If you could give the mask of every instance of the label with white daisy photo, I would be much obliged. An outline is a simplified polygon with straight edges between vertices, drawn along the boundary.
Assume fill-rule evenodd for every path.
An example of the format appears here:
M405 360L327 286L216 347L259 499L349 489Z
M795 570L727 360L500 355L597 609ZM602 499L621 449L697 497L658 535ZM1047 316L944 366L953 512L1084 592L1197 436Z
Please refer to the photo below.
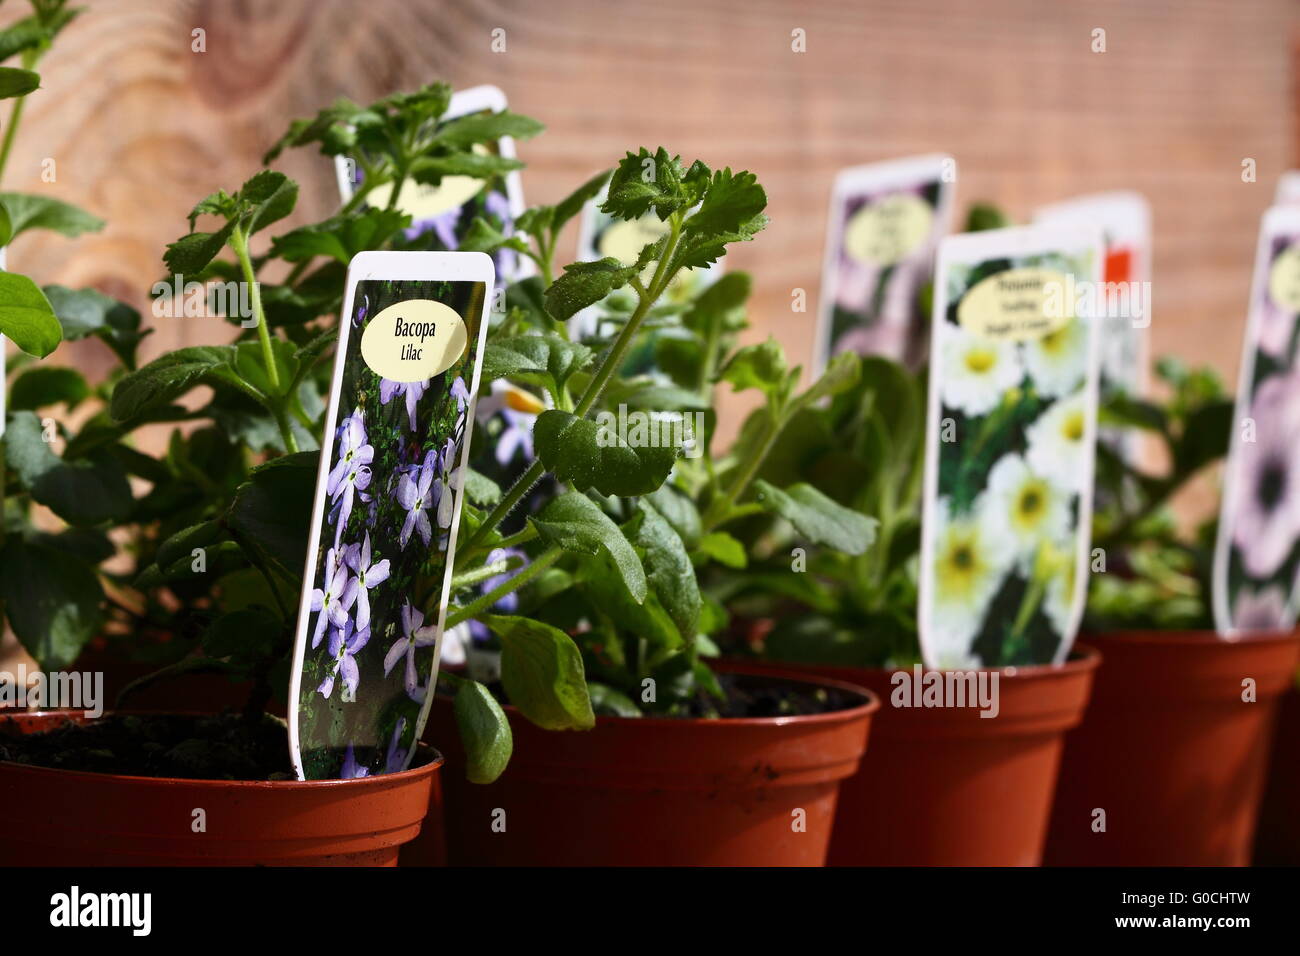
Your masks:
M1213 603L1216 627L1221 636L1232 638L1249 633L1289 631L1295 624L1300 596L1300 404L1300 362L1297 357L1300 320L1300 205L1272 207L1264 216L1258 244L1225 478L1214 564Z
M494 273L492 259L479 252L372 252L359 254L350 265L314 503L290 690L290 746L296 769L303 779L349 778L401 771L409 765L426 719L436 677L458 521Z
M1026 227L948 237L939 246L933 307L919 605L920 640L926 664L939 669L1061 663L1067 656L1082 617L1089 549L1098 377L1098 342L1094 314L1103 256L1100 231L1073 227Z

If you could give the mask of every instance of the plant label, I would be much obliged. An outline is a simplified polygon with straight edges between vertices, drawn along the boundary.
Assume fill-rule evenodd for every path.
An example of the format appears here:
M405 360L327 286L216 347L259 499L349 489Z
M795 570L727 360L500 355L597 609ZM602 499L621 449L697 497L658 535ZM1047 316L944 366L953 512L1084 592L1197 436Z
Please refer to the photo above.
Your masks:
M919 597L920 640L925 663L936 668L990 667L1061 662L1066 658L1082 616L1088 570L1098 375L1098 339L1095 315L1104 253L1099 230L1037 226L989 231L947 238L940 244L934 292Z
M1300 203L1300 170L1287 170L1279 178L1275 188L1274 205L1285 205Z
M1136 192L1117 192L1081 197L1041 208L1035 213L1034 222L1046 225L1101 227L1105 243L1104 285L1104 314L1099 318L1100 352L1099 396L1102 403L1115 395L1142 396L1146 386L1148 357L1148 334L1151 318L1151 210L1145 198ZM1099 441L1127 462L1134 463L1140 450L1138 436L1130 430L1099 429Z
M483 216L508 235L525 207L521 177L517 170L489 180L462 175L445 175L436 187L409 181L402 186L395 208L412 215L407 237L438 250L456 251L476 217ZM442 122L481 112L500 112L507 108L506 96L499 88L485 85L455 92ZM504 284L532 274L532 261L508 248L495 254L497 274ZM343 201L350 200L363 177L362 166L353 158L340 156L335 159L338 185ZM513 138L503 136L493 147L477 146L474 151L514 159L516 154ZM370 205L384 207L390 201L393 184L387 183L374 188L367 198Z
M598 195L584 204L579 217L579 234L576 255L577 261L590 261L611 257L626 265L636 262L644 246L661 238L670 228L652 210L633 221L620 220L600 210L607 197L607 185ZM688 302L725 273L725 256L709 266L683 269L669 286L662 301L667 304ZM605 328L602 320L604 306L600 303L582 309L569 320L570 335L579 340L602 339L617 329L612 322ZM632 350L624 367L627 374L651 372L656 368L654 357L655 336L652 330L644 334ZM649 281L658 263L649 262L641 276L643 282ZM622 296L633 303L632 292L628 291L612 293L611 299Z
M1221 506L1213 576L1213 606L1217 632L1229 638L1249 633L1290 630L1297 618L1297 574L1300 569L1300 369L1297 362L1297 315L1300 311L1300 205L1275 206L1264 214L1258 243Z
M426 720L435 685L495 270L490 256L467 252L365 252L350 263L326 421L300 605L290 693L290 743L295 767L302 779L348 778L403 770L409 765Z
M847 351L880 355L914 366L925 359L928 318L920 301L922 290L932 280L935 249L951 225L956 165L951 156L931 155L862 166L840 171L832 189L815 339L814 375L819 375L834 354Z

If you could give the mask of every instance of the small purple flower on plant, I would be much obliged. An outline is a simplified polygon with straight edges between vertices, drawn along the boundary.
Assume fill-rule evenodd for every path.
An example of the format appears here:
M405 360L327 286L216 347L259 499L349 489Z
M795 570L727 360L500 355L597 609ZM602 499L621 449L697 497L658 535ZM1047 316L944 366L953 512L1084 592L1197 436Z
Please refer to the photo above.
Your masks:
M434 505L432 489L436 458L436 452L430 449L422 466L413 474L409 472L400 477L397 492L398 501L406 514L399 541L400 547L404 550L413 532L417 532L426 547L430 544L432 531L427 511Z
M344 604L349 606L355 601L357 606L356 617L356 625L359 630L368 630L371 616L368 591L381 583L389 577L390 571L389 558L371 564L371 542L368 530L361 545L353 544L348 546L344 555L345 564L356 572L356 576L349 582L348 589L344 596Z
M424 626L424 616L422 612L411 606L408 600L403 606L401 613L401 621L403 636L395 641L388 650L384 662L384 674L386 678L398 661L405 657L404 685L408 695L417 701L422 701L423 695L419 686L416 664L416 649L434 646L437 640L437 629L435 625Z
M405 717L399 717L387 750L385 769L385 773L393 773L402 771L406 766L408 749L400 747L401 739L406 727L407 722Z
M469 391L463 378L459 376L453 382L451 388L450 393L457 403L457 407L459 411L465 411L470 399Z
M439 484L438 499L438 523L440 528L449 530L454 516L454 509L456 498L455 492L460 489L463 478L461 467L456 467L444 478L438 479Z
M342 626L347 619L347 605L342 602L348 590L349 576L338 552L333 548L329 548L326 556L323 588L317 588L312 591L310 609L314 612L319 612L313 636L312 649L319 647L327 620L337 627Z
M522 550L513 548L496 548L488 554L485 564L489 565L512 558L522 559L522 563L518 566L487 579L481 585L482 593L488 594L520 573L528 566L527 556ZM514 613L518 608L518 594L513 592L499 599L493 606L494 611L507 614Z
M398 382L383 378L380 382L380 396L381 404L386 405L391 401L394 396L400 393L404 395L405 405L408 416L410 431L416 431L416 408L419 401L428 387L428 381L406 382Z
M345 753L345 757L340 772L340 779L355 779L367 777L370 774L368 768L360 765L355 758L354 749L352 744L348 744Z
M357 409L343 425L339 439L340 453L339 460L327 479L326 490L334 504L330 518L335 521L335 545L337 546L352 511L357 494L367 488L371 480L371 470L369 466L375 455L373 446L366 442L366 434L361 410ZM369 500L363 493L362 500Z
M333 660L330 671L318 687L318 691L327 699L331 697L336 678L341 675L345 691L344 700L354 700L359 683L359 669L355 656L367 643L370 637L370 628L356 629L350 619L345 621L342 628L336 628L331 631L329 643L329 652Z

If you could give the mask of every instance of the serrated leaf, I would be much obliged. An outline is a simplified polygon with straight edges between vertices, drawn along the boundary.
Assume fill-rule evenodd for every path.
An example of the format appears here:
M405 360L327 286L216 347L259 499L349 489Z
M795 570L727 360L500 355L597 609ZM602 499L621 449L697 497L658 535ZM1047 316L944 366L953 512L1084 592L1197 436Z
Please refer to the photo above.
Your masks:
M604 495L627 496L648 494L660 486L671 470L680 452L679 447L657 443L627 444L616 428L610 428L590 419L580 418L568 412L551 409L540 414L534 424L534 444L538 457L561 481L570 481L580 489L594 488ZM659 437L671 431L665 422Z
M637 603L644 601L647 593L647 582L644 569L635 551L618 526L589 498L579 492L568 492L554 499L533 519L542 539L565 550L582 554L601 555L608 558L622 579L625 587Z
M441 147L465 150L477 144L489 144L507 136L517 139L531 138L546 129L539 121L508 111L475 113L447 121L442 125L433 139L434 144Z
M877 520L840 505L809 484L799 483L782 490L761 479L754 482L758 500L764 509L789 521L808 542L831 547L850 555L864 554L874 543L878 524Z
M453 712L466 758L466 777L471 783L488 784L496 780L507 766L513 750L512 732L503 709L487 688L477 681L465 681L460 684L453 702Z
M70 525L89 526L120 518L129 512L133 502L129 484L124 471L116 459L102 452L74 461L66 461L55 454L44 439L41 421L30 410L13 413L5 436L4 451L7 464L19 477L36 502L47 506Z
M106 225L103 220L69 203L49 197L17 193L0 193L0 200L9 214L11 225L11 239L28 230L43 229L57 232L67 237L74 238L88 232L97 232Z
M721 564L736 569L744 569L747 565L747 555L741 542L727 532L715 531L704 535L700 538L697 547L699 551Z
M173 400L199 384L235 375L234 364L237 353L234 346L195 346L177 350L161 357L118 381L112 393L109 411L117 422L127 421L156 407L169 404Z
M223 249L235 227L235 222L229 222L215 232L193 232L168 245L163 261L172 275L186 275L195 276L202 272Z
M482 377L485 381L509 378L545 386L554 396L573 374L584 369L590 362L593 354L590 348L579 343L569 341L555 333L541 333L507 338L490 341L484 352Z
M545 623L522 617L486 615L479 620L502 639L501 681L512 704L534 724L549 730L590 729L595 722L587 689L581 651L567 634Z
M555 318L564 321L583 309L603 299L613 291L624 286L639 270L635 265L625 266L612 256L600 260L571 264L565 267L565 271L545 290L545 310Z
M473 504L483 507L493 507L501 500L502 490L496 482L471 468L466 470L463 488L466 498Z
M681 537L657 510L645 498L638 502L639 518L630 537L631 542L645 551L644 563L649 583L674 622L683 638L691 641L697 632L702 600L694 568Z
M731 357L719 373L719 380L731 383L735 392L756 387L769 396L779 394L785 387L789 370L781 346L770 336L765 342L739 348Z

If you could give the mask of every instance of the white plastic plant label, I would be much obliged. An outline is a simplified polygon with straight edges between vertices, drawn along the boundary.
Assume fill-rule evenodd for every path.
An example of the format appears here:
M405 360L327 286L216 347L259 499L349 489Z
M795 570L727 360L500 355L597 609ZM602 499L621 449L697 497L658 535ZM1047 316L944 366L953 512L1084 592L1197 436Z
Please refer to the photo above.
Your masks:
M936 246L949 229L957 164L950 156L931 155L844 169L836 178L831 197L815 343L814 374L819 374L833 355L849 350L863 355L876 354L913 365L925 359L928 318L919 302L919 293L932 276Z
M1300 205L1276 206L1264 214L1257 248L1220 515L1213 576L1213 606L1217 631L1224 637L1289 630L1297 619L1297 576L1300 571L1300 368L1297 364L1297 316L1300 312Z
M1103 272L1107 302L1100 321L1100 368L1099 391L1102 402L1116 393L1136 397L1142 396L1147 382L1148 341L1151 318L1151 212L1146 199L1136 192L1116 192L1081 197L1038 209L1034 222L1046 225L1100 227L1105 240L1105 261ZM1103 428L1098 439L1132 463L1138 454L1136 435L1130 430L1110 432Z
M347 778L399 771L408 767L427 717L436 679L477 390L495 272L491 258L479 252L366 252L352 259L335 361L299 613L290 695L290 741L295 768L303 779Z
M1102 262L1101 233L1077 228L1023 227L949 237L940 244L934 293L919 597L919 629L923 656L929 667L954 668L1059 663L1067 657L1082 616L1088 571L1098 367L1095 309Z
M477 216L485 216L507 234L512 231L514 222L525 209L521 175L517 170L488 181L462 175L445 176L436 187L409 181L402 188L395 207L412 216L407 238L412 239L433 232L436 249L456 251ZM498 87L485 85L455 92L442 122L481 112L501 112L507 108L506 96ZM497 273L504 284L533 274L532 261L511 250L504 249L495 254ZM336 158L336 173L341 196L345 202L351 198L362 176L359 165L345 156ZM392 184L377 186L366 200L382 207L391 198ZM503 136L491 147L500 157L515 158L514 140ZM490 147L478 146L480 152Z

